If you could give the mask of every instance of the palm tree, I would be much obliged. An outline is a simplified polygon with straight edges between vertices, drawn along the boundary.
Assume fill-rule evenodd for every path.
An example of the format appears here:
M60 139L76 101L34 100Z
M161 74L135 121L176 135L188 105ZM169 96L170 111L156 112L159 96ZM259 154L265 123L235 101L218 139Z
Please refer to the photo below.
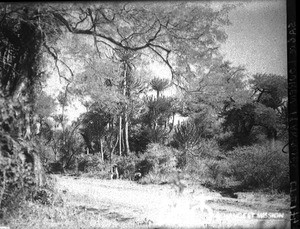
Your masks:
M153 90L155 90L157 93L157 99L159 98L160 92L164 91L164 90L170 86L169 81L170 80L165 79L155 78L151 80L150 84Z

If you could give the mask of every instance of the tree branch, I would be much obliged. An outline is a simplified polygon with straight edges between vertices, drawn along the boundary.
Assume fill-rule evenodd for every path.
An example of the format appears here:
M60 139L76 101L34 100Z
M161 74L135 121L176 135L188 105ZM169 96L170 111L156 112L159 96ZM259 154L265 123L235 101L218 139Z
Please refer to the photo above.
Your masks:
M59 76L60 77L64 79L68 82L70 82L70 80L66 78L66 77L61 74L58 64L58 61L62 63L65 67L66 66L70 73L72 77L74 76L73 72L67 64L63 61L59 59L56 51L54 48L50 47L45 43L43 45L51 56L52 56L55 61L55 66L58 72Z

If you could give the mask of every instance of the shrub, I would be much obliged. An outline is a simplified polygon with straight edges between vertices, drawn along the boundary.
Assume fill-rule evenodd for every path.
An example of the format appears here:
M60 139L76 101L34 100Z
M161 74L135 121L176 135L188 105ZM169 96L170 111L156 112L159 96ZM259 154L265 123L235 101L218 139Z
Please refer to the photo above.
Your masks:
M224 187L228 188L234 186L235 184L230 166L228 162L225 158L220 160L218 156L212 157L195 157L188 160L189 162L185 169L184 168L185 173L189 174L192 180L203 185L209 185L210 187L217 188Z
M128 156L121 157L117 157L114 161L116 161L113 163L117 164L120 178L125 179L133 180L134 178L135 173L137 170L136 165L139 161L140 160L135 154L131 153L130 152Z
M60 162L51 162L47 164L46 167L46 172L52 174L64 173L64 169L62 163Z
M230 165L226 159L224 159L218 160L214 158L209 158L211 159L206 159L204 162L206 166L206 175L207 179L211 185L215 188L231 188L236 185L236 182L233 176L232 171Z
M101 155L99 154L83 154L78 157L78 171L82 176L89 177L95 177L101 179L108 179L110 178L109 173L110 175L110 165L109 161L102 161Z
M34 178L32 170L32 166L22 164L20 158L15 154L4 157L0 154L0 169L1 167L0 176L0 191L1 189L0 203L1 215L3 216L13 210L18 208L23 201L34 189Z
M0 218L4 217L6 214L18 209L18 208L25 198L29 196L35 188L35 179L33 168L33 157L31 153L37 149L37 145L35 141L25 140L22 130L23 130L25 121L27 105L22 104L20 101L7 100L3 99L0 94ZM31 163L27 163L30 157Z
M129 134L130 150L133 152L143 152L147 149L147 145L151 142L149 131L147 128L142 128L137 125L130 130Z
M168 183L172 183L172 182L174 179L174 172L170 173L165 173L163 174L151 171L145 176L141 178L138 182L141 184L155 184Z
M194 122L190 121L187 121L182 123L175 128L175 131L173 137L173 142L172 144L177 146L182 149L186 149L191 148L198 144L200 140L201 136L201 130Z
M176 170L176 166L178 162L176 156L179 155L179 151L170 147L165 146L155 143L151 143L148 147L145 153L141 156L140 161L136 164L136 169L141 172L143 179L139 182L150 183L157 183L164 182L166 176L167 178L169 174L173 174Z
M130 150L134 152L144 152L147 150L147 146L151 143L161 143L163 144L166 140L168 136L168 132L165 128L159 127L153 129L149 127L141 127L139 128L131 129L129 138L130 146Z
M81 172L85 172L102 171L104 168L103 163L101 156L98 154L81 154L78 158L78 170Z
M289 164L288 155L281 152L281 147L279 143L274 150L270 149L269 145L256 145L245 147L240 147L230 152L228 156L230 168L232 169L233 175L237 180L241 182L242 187L249 189L264 189L284 191L289 191Z

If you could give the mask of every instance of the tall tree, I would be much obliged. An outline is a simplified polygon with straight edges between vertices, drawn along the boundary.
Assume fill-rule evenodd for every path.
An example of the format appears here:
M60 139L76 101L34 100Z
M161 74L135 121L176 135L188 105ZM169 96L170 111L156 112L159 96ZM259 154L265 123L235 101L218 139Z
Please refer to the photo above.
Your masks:
M270 143L270 147L274 149L275 140L279 138L284 139L287 133L287 125L286 127L287 119L286 112L287 90L287 84L285 77L272 74L257 74L249 81L248 92L252 95L249 100L242 104L237 104L233 99L230 101L226 101L222 115L225 121L224 121L223 126L228 130L233 132L231 146L251 144L258 140L257 137L263 134Z
M264 128L268 139L271 140L271 143L274 147L274 142L277 137L286 138L288 125L287 124L287 84L286 77L280 75L272 74L255 74L250 82L252 88L253 94L253 98L258 104L256 110L257 118L257 122L260 126Z
M25 115L18 117L18 138L22 140L24 147L34 159L35 174L36 180L36 184L40 186L43 184L42 166L37 142L35 142L34 129L36 122L34 111L34 102L36 99L34 88L40 81L43 74L42 68L43 64L42 58L46 45L56 40L61 31L58 25L58 21L54 18L53 14L37 6L1 4L0 17L0 88L1 90L0 97L12 104L17 103L19 107L19 114ZM3 137L11 135L11 129L7 129L8 133L3 133ZM6 152L10 154L18 154L19 152L12 151Z
M220 43L225 41L226 35L222 27L229 24L227 13L233 7L225 6L219 9L214 9L207 4L192 2L177 2L175 3L153 3L149 4L139 3L123 3L111 4L107 3L88 5L77 5L72 8L72 17L66 15L69 10L65 9L65 13L53 12L53 15L65 26L67 30L75 34L88 35L92 37L99 56L103 56L110 53L114 54L118 48L142 53L151 58L162 61L169 68L175 83L184 77L188 77L192 67L189 65L200 64L204 70L212 59L220 57L218 50Z

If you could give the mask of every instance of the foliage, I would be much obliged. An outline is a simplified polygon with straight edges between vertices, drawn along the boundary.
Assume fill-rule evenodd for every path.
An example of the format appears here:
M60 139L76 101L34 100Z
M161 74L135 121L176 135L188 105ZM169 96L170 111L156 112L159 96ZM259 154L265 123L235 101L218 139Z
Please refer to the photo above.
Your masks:
M33 170L33 157L32 152L37 149L37 145L35 141L29 141L24 139L23 134L25 130L24 126L26 114L26 109L28 109L28 105L12 99L5 99L0 96L0 127L0 182L0 198L1 218L8 212L18 207L20 202L30 194L36 182Z
M212 59L218 61L222 59L217 50L219 45L226 40L226 35L222 27L229 24L227 14L232 7L225 5L216 10L208 5L189 3L181 3L170 6L159 3L145 6L138 3L120 4L110 5L106 4L95 4L91 6L73 6L69 17L67 8L53 13L54 17L70 32L83 38L82 47L87 47L81 56L87 61L84 65L84 71L76 75L75 92L82 95L82 99L87 96L103 105L119 109L113 114L122 114L117 125L116 120L112 121L111 130L119 126L119 140L114 136L113 142L119 142L119 149L121 149L123 140L127 153L130 147L127 140L131 122L128 118L129 113L138 113L135 106L130 107L132 100L132 87L134 80L132 76L135 65L144 66L140 64L146 59L163 62L170 70L174 81L181 86L182 81L189 78L196 78L204 68L210 68ZM171 132L174 125L169 123L171 116L175 114L173 103L167 99L159 98L159 93L169 85L168 80L154 79L151 83L157 94L156 101L149 101L146 114L142 115L141 122L152 129L149 133L150 141L164 143L163 139L167 133ZM90 29L86 27L87 23L93 25L94 31L92 35ZM94 46L87 45L87 40L94 42ZM72 53L77 52L78 47L72 47ZM124 127L124 141L121 132ZM194 65L196 70L192 70L190 65ZM113 147L109 147L109 151L113 153ZM89 48L92 52L86 52ZM111 141L105 145L111 145ZM78 41L82 40L74 37Z
M174 173L177 169L176 170L177 160L177 156L179 153L178 151L172 148L161 145L156 143L153 143L148 145L147 151L140 157L140 161L136 166L137 171L141 172L143 178L140 182L144 183L143 182L148 179L147 176L155 176L164 177L168 174L170 174Z
M88 147L92 142L96 142L100 140L109 130L106 128L108 123L110 123L113 115L109 113L100 107L94 105L90 110L83 115L81 124L80 128L80 132L82 133L85 138L86 144Z
M230 167L230 163L225 159L218 160L217 158L208 158L202 162L205 164L206 173L201 181L204 184L208 184L212 187L213 187L217 189L225 189L229 188L230 189L234 189L237 184L240 184L234 178Z
M48 95L44 92L42 91L38 91L39 95L36 99L35 101L35 105L34 112L43 118L48 117L54 112L56 104L55 99Z
M79 154L83 152L83 141L82 136L74 129L77 128L73 126L69 128L71 129L67 129L66 136L66 141L61 142L61 144L59 149L60 153L60 156L59 161L63 164L63 168L66 169L71 169L75 167L76 165L76 159L75 159Z
M259 73L254 75L252 80L249 81L250 85L251 84L254 91L257 102L258 102L268 107L275 109L286 105L285 101L287 98L287 81L285 77L280 75L270 74L263 74Z
M46 170L50 173L63 173L67 170L76 168L76 157L81 154L84 150L83 145L84 147L84 142L82 136L79 132L78 129L80 125L80 120L78 120L67 126L63 129L59 128L55 128L51 130L52 134L51 140L47 149L44 145L44 150L47 154L45 155L47 159ZM51 146L51 150L49 149Z
M135 152L138 154L144 152L147 148L147 146L150 142L151 144L151 138L149 135L149 128L144 128L139 125L134 125L130 130L129 134L130 150L131 152Z
M287 84L284 77L272 74L256 74L249 80L244 68L231 66L230 62L224 62L217 48L227 37L223 27L229 24L228 15L231 6L223 6L218 9L202 4L185 2L172 4L158 3L151 4L131 3L77 5L58 7L54 5L5 5L0 12L0 107L1 188L0 205L7 213L17 201L33 193L34 173L27 162L37 155L47 167L48 172L63 172L67 169L74 170L107 179L112 162L117 164L122 178L133 179L136 172L140 172L144 183L156 183L168 180L177 169L184 169L188 173L212 180L215 186L230 186L228 182L235 180L246 188L262 188L270 186L275 189L287 190L287 167L279 162L287 160L284 156L273 149L253 144L286 137L287 119ZM42 70L49 67L44 50L52 57L59 76L67 81L65 92L61 92L57 98L63 112L55 117L58 124L55 128L47 123L47 119L54 110L55 101L38 89L44 74ZM155 77L149 84L156 93L156 97L142 96L147 85L139 74L145 68L147 61L163 63L171 71L172 81ZM88 111L68 127L64 108L70 103L67 93L78 95ZM182 89L180 100L161 96L161 92L172 85ZM175 113L180 113L190 119L173 129ZM43 203L47 202L47 192L37 192L36 199ZM219 142L223 153L218 150L213 137L220 133ZM64 71L59 71L62 65L71 72L71 79L65 77ZM77 70L76 75L64 61L69 59ZM68 30L74 42L65 44ZM126 154L126 156L114 157L119 143L119 155ZM217 130L221 119L224 130ZM61 37L63 42L51 47ZM83 154L86 149L95 155ZM55 158L50 156L51 145ZM165 146L167 141L175 148ZM65 45L67 50L57 51Z
M121 179L135 180L135 173L137 172L141 173L141 177L146 177L149 173L156 174L170 174L176 170L176 162L177 164L176 156L178 153L177 151L171 148L161 145L152 143L148 145L146 152L138 156L134 153L130 153L126 156L114 156L111 163L107 161L101 161L99 155L86 155L82 156L79 160L79 167L85 168L85 172L98 177L103 172L107 175L101 175L102 178L107 178L110 171L110 167L112 164L116 164L118 168L119 175Z
M141 117L141 122L145 125L146 125L150 128L154 129L158 126L166 128L170 126L168 122L170 117L174 111L173 110L173 100L172 98L164 97L155 98L152 96L150 97L145 97L144 101L145 105L145 111Z
M132 123L132 127L130 130L130 141L131 149L133 150L137 149L137 152L141 152L145 151L146 147L149 143L159 143L164 144L168 138L171 131L174 123L170 123L170 117L175 113L174 108L175 99L168 97L162 97L157 98L145 96L144 100L144 104L143 111L140 116L135 119Z
M263 140L268 140L281 138L281 140L286 140L287 130L287 83L285 77L279 75L269 74L257 74L248 82L251 87L252 95L251 101L243 104L237 104L233 99L231 102L227 102L221 115L224 119L223 126L227 131L231 131L232 135L220 142L224 149L231 149L236 146L244 146L253 144ZM264 135L265 139L259 139L258 135ZM227 143L223 144L221 143L227 141Z
M179 148L184 150L189 149L195 146L199 143L202 133L201 129L192 121L187 121L182 123L175 128L175 131L173 136L173 140L175 145L179 146Z
M190 120L183 122L176 127L173 135L173 139L170 145L182 151L178 158L178 168L182 168L189 167L190 161L197 160L202 157L212 156L216 147L213 140L209 138L208 130L209 128L207 124L204 120L194 119L195 120Z
M15 203L21 203L27 197L34 193L35 185L40 186L44 184L43 168L41 159L45 159L43 143L45 135L41 126L41 121L39 116L44 114L49 111L48 107L43 107L41 101L51 101L42 94L37 100L37 89L43 77L44 73L42 68L45 63L43 57L44 51L52 53L48 45L57 40L57 36L61 34L57 21L49 11L44 7L31 6L19 4L1 4L0 43L0 101L1 107L0 125L1 171L1 209L8 212L15 207L19 207ZM29 162L32 166L27 167Z
M155 128L157 129L146 128L146 134L149 143L156 143L165 144L165 142L168 136L168 133L164 128L160 127Z
M211 60L208 73L206 70L200 68L194 76L189 78L186 83L188 88L183 96L182 107L182 113L186 116L190 116L200 117L204 114L206 118L215 119L225 108L225 110L232 106L232 102L238 107L246 103L251 102L251 93L248 89L249 86L245 69L240 67L241 66L235 67L230 63L220 59L216 60Z
M19 207L19 204L27 197L29 197L30 193L34 188L35 180L32 171L32 165L28 164L24 165L18 155L15 154L4 157L3 155L0 155L1 177L1 194L0 198L1 210L1 218L7 214L11 211Z
M103 165L104 162L102 160L100 155L98 154L92 155L94 154L80 154L82 155L78 156L78 168L79 172L88 173L88 172L99 171L105 169Z
M117 164L119 171L119 175L121 179L135 180L134 179L135 173L138 169L137 168L137 164L139 163L140 159L134 153L130 153L129 155L122 157L117 157L114 163Z
M185 155L185 165L178 164L186 174L189 174L191 179L198 183L205 185L208 184L212 185L215 187L229 185L227 181L231 180L231 175L229 165L225 154L219 150L218 142L214 139L201 139L195 148L189 151L189 153ZM180 156L179 158L179 163L183 160Z
M35 174L36 170L33 168L38 161L36 154L38 154L41 161L43 163L46 156L45 147L43 144L44 139L40 136L36 134L36 127L34 121L31 127L32 132L30 141L24 137L27 110L31 105L13 100L0 98L1 108L1 112L0 121L1 125L0 132L0 147L1 151L0 158L0 197L1 217L11 213L13 211L18 209L25 199L30 198L30 199L35 198L41 187L37 187L39 181L38 174Z
M48 162L45 167L46 172L51 174L51 173L55 174L62 173L60 174L64 173L64 171L63 164L61 162L57 161L55 162Z
M242 187L248 190L251 189L267 189L283 191L289 191L289 170L288 155L281 152L282 145L278 143L275 150L271 150L267 145L256 145L245 147L239 147L235 149L228 154L228 162L233 175L237 181L241 182L241 187Z
M222 139L220 143L223 148L228 149L228 147L234 147L238 145L251 145L256 141L251 137L251 132L255 124L256 117L255 108L255 104L251 103L250 104L246 104L241 107L234 108L224 112L222 114L225 120L223 123L223 127L225 131L229 131L232 132L232 135L227 137L222 141Z
M150 83L151 88L157 92L157 99L159 98L160 92L164 91L164 90L170 86L169 80L165 79L155 78L151 80Z
M170 68L174 77L186 72L189 64L199 63L199 59L203 67L207 63L213 58L219 54L216 47L226 39L226 35L222 27L229 24L227 16L228 12L232 7L225 5L220 9L216 10L206 5L194 3L181 3L169 5L161 3L146 5L140 3L118 4L95 4L91 6L79 6L72 8L72 19L69 17L59 12L54 14L56 18L65 26L67 30L75 34L86 35L90 35L93 40L99 55L104 56L99 50L104 50L105 54L112 55L108 51L113 51L112 58L116 58L120 49L129 51L146 53L150 59L154 57L163 61L166 66ZM95 31L91 33L90 28L91 24Z

